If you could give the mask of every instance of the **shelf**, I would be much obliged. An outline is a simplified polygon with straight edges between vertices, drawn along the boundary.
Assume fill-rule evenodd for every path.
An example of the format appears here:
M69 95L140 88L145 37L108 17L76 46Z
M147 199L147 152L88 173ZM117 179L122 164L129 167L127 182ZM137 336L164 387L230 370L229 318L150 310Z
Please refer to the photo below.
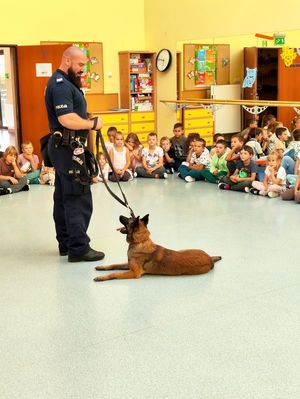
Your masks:
M154 93L152 92L130 92L131 95L137 94L137 95L141 94L145 95L146 94L152 95Z
M151 75L153 72L130 72L130 75L134 75L147 74Z

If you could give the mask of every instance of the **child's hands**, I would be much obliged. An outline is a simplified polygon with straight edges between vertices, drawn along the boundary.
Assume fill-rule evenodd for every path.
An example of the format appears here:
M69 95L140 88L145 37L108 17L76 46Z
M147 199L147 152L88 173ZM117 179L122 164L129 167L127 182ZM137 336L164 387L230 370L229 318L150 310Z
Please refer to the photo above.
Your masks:
M14 185L18 183L18 180L11 176L10 175L8 180Z
M218 171L220 170L216 169L213 171L213 175L216 175L220 172Z
M236 175L232 175L231 177L230 175L230 180L235 183L239 182L238 181L238 176Z
M33 161L33 155L31 154L24 154L26 153L23 154L26 160L27 159L29 161Z

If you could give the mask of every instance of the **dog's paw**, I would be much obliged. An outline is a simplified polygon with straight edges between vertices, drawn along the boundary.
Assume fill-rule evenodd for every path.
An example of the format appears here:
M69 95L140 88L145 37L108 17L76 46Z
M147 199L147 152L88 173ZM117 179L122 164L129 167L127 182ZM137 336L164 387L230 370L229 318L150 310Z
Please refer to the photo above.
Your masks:
M96 276L93 280L96 282L100 282L104 280L99 276L97 278Z

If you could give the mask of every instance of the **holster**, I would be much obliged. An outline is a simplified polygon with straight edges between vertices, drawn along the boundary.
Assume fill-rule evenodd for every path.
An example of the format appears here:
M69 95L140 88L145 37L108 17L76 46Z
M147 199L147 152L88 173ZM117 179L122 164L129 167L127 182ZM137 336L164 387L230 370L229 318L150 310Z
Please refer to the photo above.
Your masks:
M49 157L48 150L48 143L51 136L51 133L48 133L48 134L40 138L41 151L44 162L44 165L48 167L53 167L52 163Z

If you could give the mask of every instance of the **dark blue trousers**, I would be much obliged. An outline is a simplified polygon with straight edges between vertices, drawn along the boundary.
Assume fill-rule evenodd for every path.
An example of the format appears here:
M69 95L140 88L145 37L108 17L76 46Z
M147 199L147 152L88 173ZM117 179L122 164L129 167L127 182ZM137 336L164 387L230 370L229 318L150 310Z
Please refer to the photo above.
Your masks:
M83 186L77 183L69 172L72 168L72 150L68 147L59 146L55 148L50 138L48 145L48 151L50 159L56 171L55 181L54 202L53 215L56 231L56 236L60 250L64 251L68 250L70 255L81 256L89 250L89 245L90 239L87 234L87 231L91 217L93 208L91 192L90 186Z

